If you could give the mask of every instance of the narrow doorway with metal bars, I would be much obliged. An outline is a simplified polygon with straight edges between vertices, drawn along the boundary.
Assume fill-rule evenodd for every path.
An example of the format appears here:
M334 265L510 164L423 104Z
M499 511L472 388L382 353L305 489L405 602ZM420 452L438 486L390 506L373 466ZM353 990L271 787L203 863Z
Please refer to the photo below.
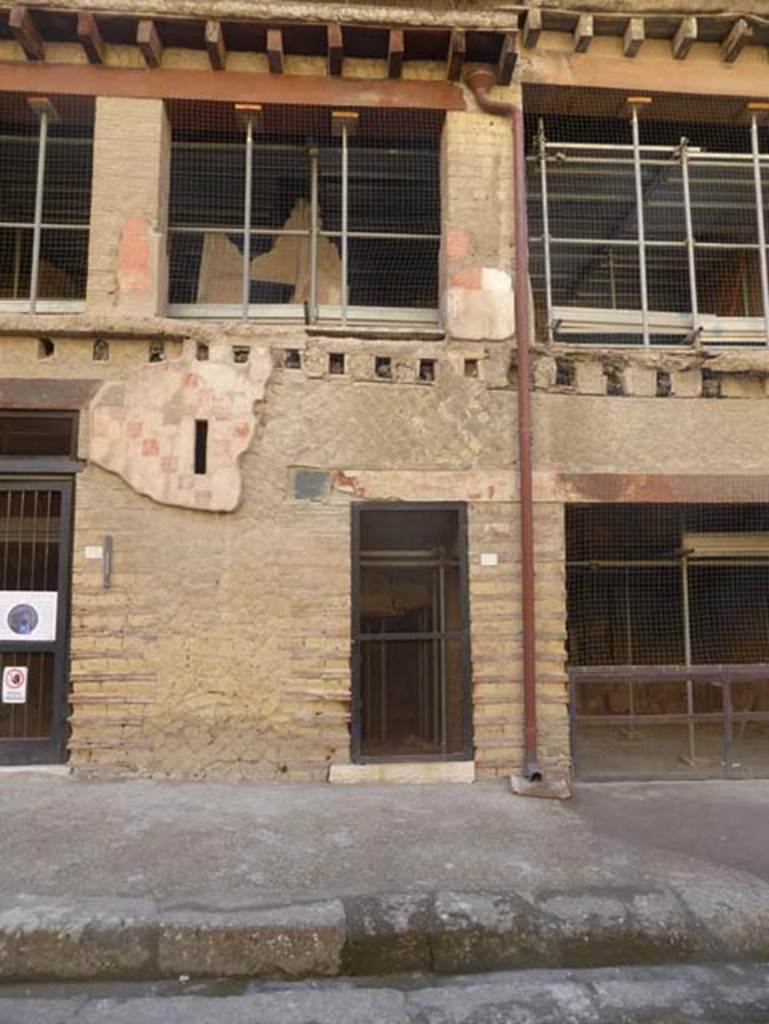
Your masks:
M68 639L72 517L74 482L71 476L55 473L57 460L70 463L75 447L76 417L67 413L43 413L25 414L0 412L0 659L0 764L58 763L66 759L68 692ZM39 474L39 465L46 462L46 476Z
M352 753L355 761L380 760L463 759L472 757L470 714L466 539L466 508L461 505L425 504L392 505L366 504L353 506L353 659Z

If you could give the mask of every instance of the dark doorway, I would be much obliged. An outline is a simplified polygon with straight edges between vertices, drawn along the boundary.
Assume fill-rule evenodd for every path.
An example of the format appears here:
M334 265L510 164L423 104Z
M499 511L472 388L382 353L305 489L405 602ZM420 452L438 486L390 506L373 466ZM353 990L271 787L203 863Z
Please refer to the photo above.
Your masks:
M471 758L466 540L466 511L463 505L365 505L353 506L353 756L357 761L370 759Z
M0 412L0 454L9 473L0 477L0 681L0 764L57 763L66 759L67 721L69 593L70 585L73 479L62 474L44 478L34 471L44 458L52 469L61 461L62 469L71 467L76 445L77 417L71 413L36 413Z

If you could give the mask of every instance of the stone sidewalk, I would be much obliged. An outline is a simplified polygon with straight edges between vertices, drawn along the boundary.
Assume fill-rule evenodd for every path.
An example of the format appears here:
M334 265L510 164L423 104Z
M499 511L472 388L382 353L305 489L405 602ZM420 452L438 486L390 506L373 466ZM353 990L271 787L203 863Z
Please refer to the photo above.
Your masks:
M210 977L320 977L426 971L449 974L510 969L769 959L769 781L580 786L569 804L513 797L503 785L338 788L327 786L147 782L85 782L66 777L4 772L0 776L0 980Z

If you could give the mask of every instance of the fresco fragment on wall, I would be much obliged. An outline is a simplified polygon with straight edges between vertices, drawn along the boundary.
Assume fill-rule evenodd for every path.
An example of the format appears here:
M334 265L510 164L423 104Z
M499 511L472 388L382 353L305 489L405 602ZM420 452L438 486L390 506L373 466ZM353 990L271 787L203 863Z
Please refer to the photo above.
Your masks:
M247 363L234 364L230 345L211 346L209 361L197 360L194 345L187 344L180 359L145 364L124 381L104 383L95 396L89 410L89 460L122 477L134 490L164 504L209 511L231 511L239 505L242 486L239 460L252 441L257 424L257 403L262 402L272 363L268 348L251 347ZM196 425L197 421L206 422L205 472L196 471Z

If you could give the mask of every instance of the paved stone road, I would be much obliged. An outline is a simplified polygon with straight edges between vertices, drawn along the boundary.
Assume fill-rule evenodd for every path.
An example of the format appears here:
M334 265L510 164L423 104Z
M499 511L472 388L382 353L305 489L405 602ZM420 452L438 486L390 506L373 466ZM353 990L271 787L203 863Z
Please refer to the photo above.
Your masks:
M635 967L577 971L527 971L448 978L409 976L377 983L344 981L299 984L197 983L74 987L46 986L0 988L0 1024L766 1024L769 1020L769 964L722 964L714 965L639 968Z

